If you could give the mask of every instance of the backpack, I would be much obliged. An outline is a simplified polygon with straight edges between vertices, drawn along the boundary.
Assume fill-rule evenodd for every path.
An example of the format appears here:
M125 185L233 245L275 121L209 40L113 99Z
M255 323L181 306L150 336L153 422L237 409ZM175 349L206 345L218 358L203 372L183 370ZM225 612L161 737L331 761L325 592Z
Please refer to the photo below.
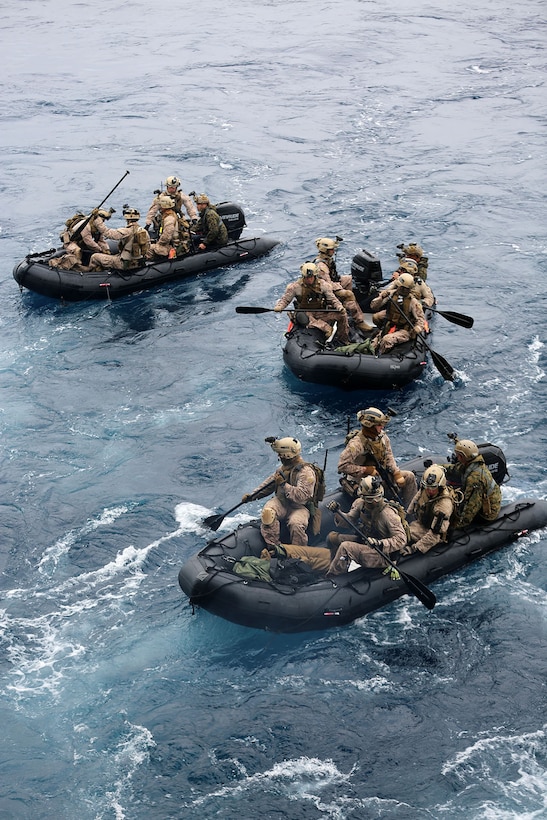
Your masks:
M316 505L323 500L326 492L326 485L324 473L324 470L314 463L308 463L308 466L311 466L315 473L316 481L315 483L314 494L312 501Z
M80 212L77 212L71 217L65 221L65 225L68 231L71 232L75 225L79 222L87 218L87 215Z
M313 497L307 505L310 513L310 517L311 533L315 536L320 534L321 522L322 513L318 506L320 502L324 499L326 488L324 470L314 463L307 463L314 471L316 480L315 484Z
M272 558L270 562L270 572L271 580L275 583L284 584L292 586L304 585L313 583L323 577L322 574L311 568L309 564L299 558L290 558Z
M232 569L239 575L251 580L259 580L267 582L271 582L270 571L270 559L263 559L253 556L242 556L242 558L233 565Z

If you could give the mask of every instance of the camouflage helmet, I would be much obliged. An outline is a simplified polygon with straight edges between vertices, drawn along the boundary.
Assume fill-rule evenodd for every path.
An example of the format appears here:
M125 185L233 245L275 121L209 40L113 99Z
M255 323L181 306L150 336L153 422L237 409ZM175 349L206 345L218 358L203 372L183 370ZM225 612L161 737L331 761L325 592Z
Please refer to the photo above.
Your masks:
M463 456L466 461L469 461L475 458L479 455L478 448L474 441L468 440L458 440L455 445L454 452Z
M320 237L315 240L316 246L320 252L324 252L332 250L336 250L338 247L338 242L332 238Z
M414 277L409 273L402 273L396 280L395 284L398 289L406 289L410 290L414 284Z
M131 221L140 219L140 213L137 209L126 206L125 205L123 211L123 215L127 221Z
M384 490L380 476L375 475L365 477L360 481L359 490L359 495L364 498L365 501L373 501L375 502L381 500L384 496Z
M317 277L318 273L318 269L316 264L310 261L305 261L300 267L300 271L302 278L313 275L313 276Z
M174 200L169 196L162 193L158 198L158 204L160 208L165 209L173 208L175 204Z
M414 256L421 258L424 253L423 248L418 244L413 242L403 247L404 252L408 255L413 257Z
M444 468L440 465L432 465L425 470L421 482L421 487L424 489L443 489L446 485L446 476Z
M399 268L410 274L414 276L418 274L418 266L416 262L412 259L405 257L400 260Z
M298 457L301 453L302 449L301 444L297 439L289 437L285 437L281 438L276 438L269 442L272 448L281 458L290 459Z
M174 176L168 176L165 181L165 185L168 187L177 187L181 184L181 180L178 177Z
M205 194L200 194L195 197L196 204L209 204L210 202L209 197Z
M373 427L387 424L389 420L389 416L385 415L382 411L374 407L369 407L369 408L358 411L357 418L363 427Z

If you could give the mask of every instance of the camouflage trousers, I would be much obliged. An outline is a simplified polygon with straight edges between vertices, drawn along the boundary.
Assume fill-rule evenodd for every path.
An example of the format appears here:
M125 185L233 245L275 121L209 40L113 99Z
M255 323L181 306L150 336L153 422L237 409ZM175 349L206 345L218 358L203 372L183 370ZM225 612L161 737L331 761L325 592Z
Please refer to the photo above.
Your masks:
M302 546L308 546L307 528L310 514L306 507L290 507L282 503L278 498L274 497L266 502L262 512L261 533L266 544L274 546L280 543L281 522L285 522L289 531L291 543ZM272 518L273 512L273 523L264 523L264 519Z
M374 549L366 544L347 540L340 543L334 558L329 568L329 574L341 574L348 571L351 559L362 566L371 568L388 566L383 559ZM385 554L389 556L388 550L383 550Z

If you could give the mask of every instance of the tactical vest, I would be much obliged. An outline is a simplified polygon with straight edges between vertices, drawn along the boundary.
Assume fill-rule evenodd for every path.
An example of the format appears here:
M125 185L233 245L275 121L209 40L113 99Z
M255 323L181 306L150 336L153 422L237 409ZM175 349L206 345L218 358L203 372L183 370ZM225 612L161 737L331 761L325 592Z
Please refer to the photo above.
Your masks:
M297 307L301 309L310 310L315 310L324 309L327 305L326 295L321 291L301 283L301 294L297 298Z
M402 298L399 296L395 296L389 301L386 313L386 319L387 323L390 327L394 325L400 330L411 330L413 326L411 322L410 308L413 298L410 294ZM398 310L397 305L401 308L402 313ZM409 321L402 316L403 312Z
M460 499L461 493L458 496L457 491L450 487L445 487L433 498L429 498L424 490L421 491L415 506L415 515L420 524L429 529L431 529L436 515L435 510L436 502L443 498L450 497L453 502L455 510Z
M161 212L161 224L159 230L160 235L163 233L164 225L166 217L171 216L175 217L175 230L171 242L172 245L176 246L179 236L179 218L173 209L169 209Z
M146 230L137 224L130 225L132 232L118 242L119 253L125 269L137 267L148 249L150 243L148 234Z
M208 228L206 216L209 212L215 214L218 220L218 232L217 245L223 245L227 243L229 238L226 226L222 218L213 205L209 204L202 213L196 227L197 234L205 235L208 231Z
M321 263L325 264L328 270L328 274L332 282L340 282L340 277L338 274L336 264L334 257L326 256L320 254L315 258L315 263Z
M361 466L376 466L377 461L382 467L386 467L387 462L386 453L386 447L383 432L379 437L372 439L363 435L362 430L354 430L346 435L345 444L347 445L350 440L358 436L365 447L365 452L363 456L365 462Z
M407 544L411 541L411 534L404 507L396 501L389 500L384 498L376 504L372 513L363 505L359 515L362 530L368 538L375 538L382 537L374 519L388 506L395 511L398 515L405 532Z
M482 514L488 519L492 518L493 511L496 515L501 501L501 491L497 483L487 469L484 463L471 462L466 468L463 474L463 486L465 487L468 477L473 473L480 471L481 475L486 485L486 492L483 496L482 501Z

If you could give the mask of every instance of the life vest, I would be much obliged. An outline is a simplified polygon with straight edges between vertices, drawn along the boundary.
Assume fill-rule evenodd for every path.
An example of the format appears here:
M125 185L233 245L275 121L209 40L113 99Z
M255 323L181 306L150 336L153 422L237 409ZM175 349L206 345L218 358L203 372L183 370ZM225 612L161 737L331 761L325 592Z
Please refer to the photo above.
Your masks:
M314 310L324 309L327 305L327 300L326 296L322 290L310 287L302 283L300 296L297 297L297 306L299 309Z

